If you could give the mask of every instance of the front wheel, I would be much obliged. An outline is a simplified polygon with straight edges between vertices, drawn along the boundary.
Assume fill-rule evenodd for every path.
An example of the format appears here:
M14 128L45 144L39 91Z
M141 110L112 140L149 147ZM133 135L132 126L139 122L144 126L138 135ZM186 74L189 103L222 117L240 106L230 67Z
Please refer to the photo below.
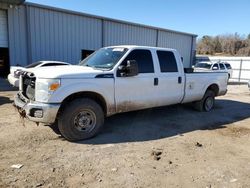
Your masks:
M68 104L62 111L58 119L58 127L61 133L67 140L71 141L75 141L84 140L95 136L101 129L104 123L104 115L103 111L101 107L98 103L91 99L76 99Z
M197 110L202 112L203 111L208 112L212 110L214 106L215 100L215 95L213 91L209 90L207 90L202 99L203 100L198 101L194 103L194 108Z

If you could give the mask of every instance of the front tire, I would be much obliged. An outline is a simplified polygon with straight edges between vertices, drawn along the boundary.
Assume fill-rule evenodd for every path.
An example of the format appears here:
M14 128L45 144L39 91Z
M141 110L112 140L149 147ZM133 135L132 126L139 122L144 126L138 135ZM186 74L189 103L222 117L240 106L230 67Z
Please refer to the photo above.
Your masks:
M194 103L194 108L199 111L202 112L208 112L212 110L214 106L215 100L215 93L213 91L209 90L207 90L202 99L203 100L198 101Z
M76 99L68 104L66 106L62 111L58 119L58 127L63 137L70 141L76 141L83 140L96 136L101 129L104 123L104 115L103 111L101 107L98 103L91 99L85 98L87 99Z

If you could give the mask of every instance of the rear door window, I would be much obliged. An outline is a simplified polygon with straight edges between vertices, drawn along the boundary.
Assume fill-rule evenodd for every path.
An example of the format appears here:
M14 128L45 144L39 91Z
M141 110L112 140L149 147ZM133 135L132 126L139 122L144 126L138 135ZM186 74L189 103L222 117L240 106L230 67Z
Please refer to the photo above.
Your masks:
M219 65L220 69L221 70L225 70L224 64L220 63Z
M157 54L160 65L161 72L178 72L178 70L176 60L173 52L169 51L157 51Z

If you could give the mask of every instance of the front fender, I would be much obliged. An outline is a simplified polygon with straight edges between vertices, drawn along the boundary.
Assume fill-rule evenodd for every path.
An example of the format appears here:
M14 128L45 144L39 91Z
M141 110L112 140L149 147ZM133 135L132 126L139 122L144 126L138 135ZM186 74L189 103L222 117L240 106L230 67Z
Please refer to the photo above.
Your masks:
M71 95L75 93L84 92L94 92L102 96L106 102L107 106L114 106L115 102L114 101L114 81L115 80L111 79L106 78L108 79L100 79L99 81L95 79L75 79L61 80L61 87L53 93L51 97L50 98L49 103L61 103L65 100L64 99Z

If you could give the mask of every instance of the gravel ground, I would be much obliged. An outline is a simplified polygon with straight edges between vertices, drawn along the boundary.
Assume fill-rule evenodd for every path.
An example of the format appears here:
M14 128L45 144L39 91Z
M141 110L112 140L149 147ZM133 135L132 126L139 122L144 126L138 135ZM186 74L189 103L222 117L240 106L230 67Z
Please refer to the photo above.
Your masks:
M250 187L250 92L246 85L235 86L229 86L228 95L217 98L215 108L212 112L206 113L196 112L188 106L179 105L122 114L108 118L102 132L96 137L86 141L74 143L65 140L48 126L39 126L26 120L24 122L20 119L16 110L12 106L14 91L0 92L0 187L123 187L226 187ZM15 163L24 165L19 169L11 168Z

